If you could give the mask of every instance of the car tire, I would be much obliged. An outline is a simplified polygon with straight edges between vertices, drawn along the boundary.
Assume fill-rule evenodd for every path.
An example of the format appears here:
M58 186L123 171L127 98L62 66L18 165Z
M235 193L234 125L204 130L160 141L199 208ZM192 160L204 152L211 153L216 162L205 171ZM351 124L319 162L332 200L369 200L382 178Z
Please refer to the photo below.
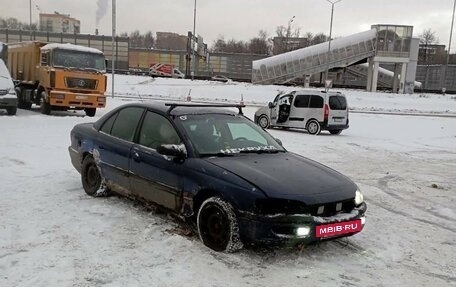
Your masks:
M314 119L307 121L306 129L309 134L314 135L318 135L321 131L321 127L318 121Z
M86 107L85 112L88 117L94 117L96 113L96 108L87 108Z
M340 135L342 131L343 130L330 130L329 132L333 135Z
M258 118L257 122L260 127L264 129L268 129L270 125L269 120L267 116L263 114L264 115L262 115Z
M17 107L10 107L5 110L7 110L7 114L11 116L16 115L17 111Z
M45 92L43 92L41 93L40 102L40 109L41 113L45 115L49 115L51 112L51 105L46 101L45 96L46 95Z
M235 213L231 204L219 197L210 197L203 202L198 212L197 219L197 227L200 238L204 245L216 251L222 251L231 253L241 249L243 245L240 239L238 221Z
M99 168L94 159L90 154L84 158L82 165L81 174L81 179L84 190L88 195L95 197L100 189L102 184L102 180Z

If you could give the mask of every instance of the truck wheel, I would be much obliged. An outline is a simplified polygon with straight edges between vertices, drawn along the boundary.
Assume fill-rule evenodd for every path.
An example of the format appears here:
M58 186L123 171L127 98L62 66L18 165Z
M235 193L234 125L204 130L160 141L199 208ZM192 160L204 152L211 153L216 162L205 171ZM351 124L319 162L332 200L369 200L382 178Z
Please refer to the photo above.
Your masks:
M17 107L10 107L6 109L9 116L10 115L16 115L17 109Z
M41 93L40 104L40 110L42 114L49 115L51 112L51 105L46 101L45 97L45 93L43 92Z
M96 113L96 108L86 108L85 111L86 115L90 117L94 117Z

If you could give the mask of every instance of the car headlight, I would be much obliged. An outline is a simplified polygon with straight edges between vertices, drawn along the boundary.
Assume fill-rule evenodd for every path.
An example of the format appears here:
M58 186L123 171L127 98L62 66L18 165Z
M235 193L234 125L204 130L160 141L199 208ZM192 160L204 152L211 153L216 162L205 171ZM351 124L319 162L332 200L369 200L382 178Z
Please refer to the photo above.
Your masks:
M15 88L13 87L8 90L8 94L12 95L16 95Z
M356 206L358 206L364 202L364 198L362 193L358 190L357 189L355 193L355 197L354 201Z

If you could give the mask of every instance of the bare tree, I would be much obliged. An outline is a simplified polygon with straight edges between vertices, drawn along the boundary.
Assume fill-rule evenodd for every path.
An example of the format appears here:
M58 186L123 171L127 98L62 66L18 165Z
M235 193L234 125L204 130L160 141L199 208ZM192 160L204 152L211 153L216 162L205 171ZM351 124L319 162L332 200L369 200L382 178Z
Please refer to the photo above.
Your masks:
M29 23L22 22L15 18L11 17L9 18L0 18L0 28L16 30L37 30L38 26L35 22L30 25Z
M424 46L424 52L420 53L420 59L423 63L427 65L431 59L429 58L433 55L430 52L430 47L428 46L438 43L438 38L436 37L436 33L430 29L425 29L419 36L421 45Z
M329 37L327 36L323 33L317 33L312 39L311 44L314 45L319 44L325 42L329 40Z
M268 38L267 32L263 30L260 30L257 37L251 38L248 44L248 49L250 53L257 54L270 54L271 50L270 40Z
M430 47L429 46L438 42L438 40L435 34L435 32L430 29L425 29L419 36L421 45L424 46L424 52L419 53L419 57L421 62L422 62L426 65L424 83L423 88L427 88L428 78L429 63L431 59ZM419 50L423 51L423 48Z
M246 42L242 41L238 41L234 39L231 39L227 41L225 40L224 36L219 36L213 45L211 51L214 52L238 53L249 53L249 46Z

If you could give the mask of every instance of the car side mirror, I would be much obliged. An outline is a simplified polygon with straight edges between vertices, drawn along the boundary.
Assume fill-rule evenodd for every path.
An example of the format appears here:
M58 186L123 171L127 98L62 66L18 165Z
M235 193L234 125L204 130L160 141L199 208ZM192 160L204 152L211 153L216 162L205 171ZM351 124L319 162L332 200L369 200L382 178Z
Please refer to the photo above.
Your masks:
M268 105L269 109L270 109L274 108L274 104L271 102L269 102Z
M185 147L183 144L178 145L174 144L163 144L157 147L157 152L162 155L175 157L179 159L183 159L186 158L187 154Z
M282 141L280 139L276 138L274 138L277 143L281 146L283 146Z

